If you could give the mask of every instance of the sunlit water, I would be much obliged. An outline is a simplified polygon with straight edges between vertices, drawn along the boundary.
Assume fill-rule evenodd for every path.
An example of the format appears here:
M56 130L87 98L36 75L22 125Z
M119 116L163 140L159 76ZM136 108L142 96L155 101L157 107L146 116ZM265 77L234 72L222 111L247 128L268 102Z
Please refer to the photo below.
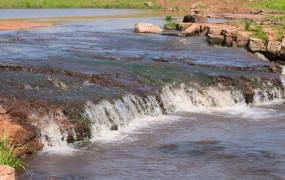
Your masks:
M226 70L227 67L252 68L261 68L269 64L244 50L209 46L205 41L205 37L193 37L189 38L134 34L133 29L135 22L149 22L163 26L163 18L128 18L103 20L73 21L48 28L24 31L0 31L0 38L10 42L0 47L0 63L6 65L21 65L45 68L57 68L71 71L98 74L128 84L129 88L121 89L117 87L106 87L98 85L90 85L85 81L80 86L72 81L68 82L75 88L65 92L53 91L47 79L48 74L16 73L2 72L0 79L3 84L0 90L12 90L4 83L23 81L33 87L39 86L41 91L33 92L26 90L11 91L11 93L21 93L26 96L37 99L52 100L58 102L82 102L87 104L86 112L95 122L93 129L102 128L100 132L94 132L90 142L72 145L67 145L58 134L59 130L57 125L52 123L47 124L41 133L52 138L51 147L47 144L43 151L36 156L26 160L27 164L26 171L19 174L19 179L44 179L48 178L67 179L202 179L285 179L285 106L281 99L268 103L259 103L249 106L244 103L233 104L233 99L227 92L210 90L205 94L198 94L203 106L194 106L190 102L191 98L181 90L166 92L164 101L176 106L176 111L163 114L153 96L144 101L150 106L144 108L144 116L127 111L124 107L124 103L140 99L130 94L136 91L151 91L157 86L164 86L168 82L178 82L202 78L206 75L242 76L278 76L270 73L258 71L236 71ZM125 11L100 10L45 10L41 12L37 10L5 10L0 13L1 18L35 17L49 17L62 15L69 16L83 14L87 16L98 15L119 15ZM119 131L110 131L108 123L99 121L107 117L99 113L105 108L109 108L110 113L123 115L120 119L114 116L113 120L126 122ZM119 99L114 103L121 112L111 111L113 106L107 101L101 101L95 105L94 102L99 99L111 98L117 95L126 95L123 104ZM212 107L208 104L210 97L214 97L219 107ZM187 66L190 64L200 65L197 67Z

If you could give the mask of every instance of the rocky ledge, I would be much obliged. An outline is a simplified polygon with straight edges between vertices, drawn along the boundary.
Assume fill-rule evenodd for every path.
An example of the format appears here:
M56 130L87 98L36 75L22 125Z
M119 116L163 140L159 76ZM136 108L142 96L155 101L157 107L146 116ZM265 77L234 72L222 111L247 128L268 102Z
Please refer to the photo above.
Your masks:
M242 27L233 23L208 23L208 18L205 16L197 14L192 15L188 15L183 18L183 22L179 23L176 23L176 27L175 31L171 32L168 30L163 30L159 27L151 24L139 23L136 25L135 32L140 33L152 33L166 35L189 36L199 35L203 35L207 37L207 42L212 45L215 45L238 48L244 48L253 53L255 53L261 58L276 62L280 64L285 64L285 36L284 34L282 40L270 37L268 40L265 40L254 37L253 32L247 31Z

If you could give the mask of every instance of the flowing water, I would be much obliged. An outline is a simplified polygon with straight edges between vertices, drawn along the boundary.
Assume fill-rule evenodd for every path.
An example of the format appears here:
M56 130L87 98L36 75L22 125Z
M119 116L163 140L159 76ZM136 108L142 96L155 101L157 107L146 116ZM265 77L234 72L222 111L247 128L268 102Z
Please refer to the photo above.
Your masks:
M132 18L71 21L43 29L0 32L0 38L10 42L0 47L0 65L6 67L1 69L0 90L16 98L28 101L42 101L60 106L75 116L66 113L51 111L43 117L35 109L29 117L38 129L44 148L39 154L26 160L27 169L19 174L20 179L150 179L285 179L285 126L284 75L271 73L267 68L272 65L243 50L208 46L204 37L174 37L133 33L134 24L138 22L149 22L159 25L163 25L163 18L157 18ZM88 140L72 143L67 143L70 133L61 128L58 120L77 117L69 121L75 124L87 123L91 131ZM250 84L253 94L252 99L247 97L245 91ZM73 138L78 138L77 129L73 129ZM49 10L48 14L58 14L59 10ZM101 15L108 15L110 11L100 10ZM66 10L66 15L74 12ZM96 10L90 14L97 15ZM80 116L76 116L78 110Z

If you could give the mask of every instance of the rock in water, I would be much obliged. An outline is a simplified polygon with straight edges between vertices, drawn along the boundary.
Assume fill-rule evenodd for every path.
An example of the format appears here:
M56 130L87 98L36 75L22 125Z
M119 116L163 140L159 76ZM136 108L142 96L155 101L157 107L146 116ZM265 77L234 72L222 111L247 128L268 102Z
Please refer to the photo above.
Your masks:
M138 33L148 33L159 34L163 32L163 29L158 26L148 23L137 23L135 26L135 32Z
M200 33L201 29L200 24L194 23L196 24L193 24L184 31L182 33L185 35L191 35L195 34Z
M208 22L208 18L204 16L196 14L192 15L188 15L184 16L183 21L183 23L206 23Z
M0 180L13 180L17 179L15 177L15 169L11 167L2 165L0 165Z

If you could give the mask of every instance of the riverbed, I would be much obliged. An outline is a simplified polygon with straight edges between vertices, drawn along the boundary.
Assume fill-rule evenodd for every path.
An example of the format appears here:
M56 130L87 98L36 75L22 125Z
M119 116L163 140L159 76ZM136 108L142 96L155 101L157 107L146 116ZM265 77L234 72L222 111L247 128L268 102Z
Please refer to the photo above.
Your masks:
M285 179L285 112L283 75L273 73L267 69L273 64L263 60L243 49L208 46L204 37L178 37L144 34L134 34L133 29L136 22L147 22L162 26L164 22L163 17L148 17L126 18L128 10L112 10L78 9L76 10L47 10L38 14L36 10L26 10L22 15L22 10L5 10L5 15L0 16L4 18L37 18L52 17L61 14L72 17L84 14L89 17L86 21L82 18L60 23L55 26L30 30L0 31L0 38L9 43L0 44L0 64L7 67L0 72L0 92L16 98L30 102L41 101L61 107L76 117L70 121L75 124L82 121L89 121L91 135L83 141L68 143L64 132L54 119L38 120L39 135L45 147L36 155L25 159L27 169L18 175L19 179L130 179ZM255 94L253 102L247 104L243 89L251 84ZM121 18L92 19L88 16L109 16L125 16ZM81 115L86 119L79 119L77 113ZM10 11L16 13L8 17Z

